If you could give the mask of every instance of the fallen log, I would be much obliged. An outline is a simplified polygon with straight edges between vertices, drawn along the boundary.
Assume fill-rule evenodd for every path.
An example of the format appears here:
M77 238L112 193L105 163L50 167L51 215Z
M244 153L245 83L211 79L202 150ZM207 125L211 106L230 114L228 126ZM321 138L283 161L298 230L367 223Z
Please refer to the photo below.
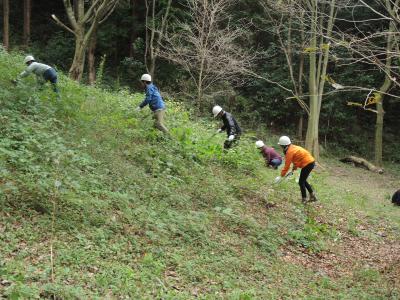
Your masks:
M381 174L385 173L383 169L378 167L364 159L359 157L351 156L347 156L347 157L340 159L340 161L346 163L350 163L357 167L365 168L365 169Z

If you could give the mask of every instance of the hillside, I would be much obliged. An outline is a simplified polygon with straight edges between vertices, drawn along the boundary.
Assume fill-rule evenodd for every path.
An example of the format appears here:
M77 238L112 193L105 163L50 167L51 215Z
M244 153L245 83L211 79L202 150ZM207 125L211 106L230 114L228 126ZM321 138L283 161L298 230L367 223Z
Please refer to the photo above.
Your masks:
M138 94L132 95L125 91L113 92L79 85L62 76L60 85L62 100L58 102L50 90L36 91L34 77L13 86L9 82L23 67L21 57L0 52L0 296L12 299L254 299L398 299L400 295L400 210L390 205L389 194L399 187L400 174L397 166L391 166L385 175L377 175L326 159L312 176L312 183L316 188L321 202L305 206L300 204L298 187L293 179L278 185L271 184L277 173L264 167L263 161L254 147L254 133L249 133L242 138L240 146L227 153L222 152L223 135L213 136L218 124L212 119L193 119L190 112L178 103L168 99L167 125L171 130L171 138L152 130L151 114L148 110L137 113L133 110L144 96ZM277 139L263 133L257 134L274 145Z

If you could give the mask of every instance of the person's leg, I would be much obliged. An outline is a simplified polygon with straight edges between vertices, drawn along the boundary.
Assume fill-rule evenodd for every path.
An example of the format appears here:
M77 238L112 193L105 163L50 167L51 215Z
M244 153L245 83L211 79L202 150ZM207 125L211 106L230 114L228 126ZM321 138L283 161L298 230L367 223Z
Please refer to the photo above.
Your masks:
M224 142L223 148L224 146L224 149L230 149L232 146L232 141L226 140Z
M56 71L52 68L48 70L43 74L43 76L45 80L50 82L53 88L53 91L57 94L59 94L59 90L57 85L58 79L58 77Z
M165 127L164 122L164 118L165 110L158 110L154 112L155 124L154 124L156 128L165 133L168 133L168 129Z
M311 163L305 167L301 170L299 181L299 185L301 190L302 200L304 202L305 202L307 197L306 190L308 190L311 196L312 193L313 195L313 191L311 186L307 181L307 179L310 173L314 167L315 165L315 163Z

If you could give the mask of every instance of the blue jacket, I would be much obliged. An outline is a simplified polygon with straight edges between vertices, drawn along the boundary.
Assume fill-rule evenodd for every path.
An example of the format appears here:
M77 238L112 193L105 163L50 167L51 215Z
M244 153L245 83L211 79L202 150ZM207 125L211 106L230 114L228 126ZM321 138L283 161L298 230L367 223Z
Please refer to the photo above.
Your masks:
M146 85L146 96L144 100L139 106L142 108L147 105L149 105L150 109L153 111L159 110L161 109L165 109L165 104L163 100L157 87L152 83L148 85Z

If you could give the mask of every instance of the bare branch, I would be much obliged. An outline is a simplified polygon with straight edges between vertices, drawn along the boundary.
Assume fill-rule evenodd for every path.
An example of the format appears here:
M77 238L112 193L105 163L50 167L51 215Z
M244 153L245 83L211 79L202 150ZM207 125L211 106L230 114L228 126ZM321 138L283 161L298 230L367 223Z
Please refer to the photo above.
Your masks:
M52 18L57 24L65 29L75 35L75 34L74 30L70 28L59 20L58 17L53 14L51 16Z

